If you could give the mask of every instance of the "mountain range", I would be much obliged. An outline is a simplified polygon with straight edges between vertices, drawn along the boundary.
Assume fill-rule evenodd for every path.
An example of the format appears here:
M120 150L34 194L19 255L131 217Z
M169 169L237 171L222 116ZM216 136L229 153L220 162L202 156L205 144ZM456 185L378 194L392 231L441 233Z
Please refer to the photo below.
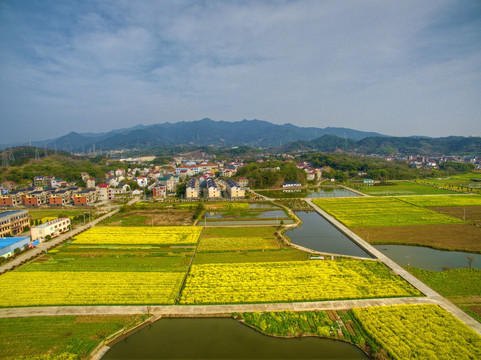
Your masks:
M456 137L434 138L417 136L407 137L393 137L373 132L368 132L339 127L300 127L289 123L281 125L259 120L245 120L234 122L216 121L207 118L197 121L170 123L169 122L150 125L138 125L130 128L118 129L103 133L81 133L73 132L55 139L33 142L33 146L75 152L90 153L101 150L119 150L144 149L159 146L218 146L222 147L247 146L261 148L274 148L277 152L304 151L318 151L331 152L339 150L367 154L374 153L387 154L404 153L424 155L439 155L448 154L477 155L481 154L481 137Z
M245 145L253 147L275 147L299 140L311 140L326 134L330 134L354 140L358 140L371 136L386 136L375 132L367 132L344 128L329 127L325 128L307 127L301 127L290 124L279 125L259 120L245 120L234 122L216 121L206 118L198 121L170 123L163 123L145 126L139 125L131 128L114 130L107 133L80 133L72 132L59 138L42 141L32 142L33 146L76 152L87 152L94 149L99 150L139 149L157 146L189 145L238 146Z

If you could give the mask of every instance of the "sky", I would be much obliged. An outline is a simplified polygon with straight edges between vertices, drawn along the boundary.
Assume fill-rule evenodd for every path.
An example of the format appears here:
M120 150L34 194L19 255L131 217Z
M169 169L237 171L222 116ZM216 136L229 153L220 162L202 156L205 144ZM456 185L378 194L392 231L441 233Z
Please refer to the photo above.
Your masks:
M422 135L436 137L453 135L481 136L481 0L407 0L403 1L369 0L294 0L290 1L166 0L74 0L0 0L0 143L25 142L57 137L72 132L101 132L143 124L199 120L206 117L216 120L237 121L244 119L259 119L278 124L291 123L299 126L344 127L396 136Z

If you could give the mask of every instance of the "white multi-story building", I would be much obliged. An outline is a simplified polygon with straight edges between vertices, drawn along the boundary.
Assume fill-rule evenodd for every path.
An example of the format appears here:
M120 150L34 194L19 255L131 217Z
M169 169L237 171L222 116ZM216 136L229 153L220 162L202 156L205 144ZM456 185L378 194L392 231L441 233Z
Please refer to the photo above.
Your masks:
M43 242L48 235L51 239L57 236L70 230L70 225L71 223L69 218L59 218L48 222L31 228L31 235L32 241L39 240Z

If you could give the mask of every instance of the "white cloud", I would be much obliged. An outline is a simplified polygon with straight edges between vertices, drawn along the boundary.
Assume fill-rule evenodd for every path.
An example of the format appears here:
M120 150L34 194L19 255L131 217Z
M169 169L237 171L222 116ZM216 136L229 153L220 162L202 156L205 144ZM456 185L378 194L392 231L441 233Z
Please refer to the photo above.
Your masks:
M0 142L23 137L30 124L45 124L32 131L29 137L59 135L72 130L95 131L146 123L200 119L206 116L216 119L237 120L244 118L259 118L278 123L291 122L299 125L342 126L399 135L418 133L481 135L481 127L477 122L481 108L475 98L481 92L479 64L481 49L478 35L480 22L449 19L454 4L446 1L400 2L370 1L157 1L97 1L75 2L58 6L56 2L39 3L34 10L10 0L0 6L0 40L5 50L0 56L0 117L13 123L8 131L0 134ZM451 126L454 118L458 126Z

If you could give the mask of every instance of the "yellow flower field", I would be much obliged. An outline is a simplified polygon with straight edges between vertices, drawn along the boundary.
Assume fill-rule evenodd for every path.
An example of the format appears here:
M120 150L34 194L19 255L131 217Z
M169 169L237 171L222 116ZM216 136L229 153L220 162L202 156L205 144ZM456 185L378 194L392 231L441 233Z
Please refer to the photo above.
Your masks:
M415 359L445 360L458 359L481 359L481 337L476 333L437 305L398 305L388 306L352 309L354 314L369 334L378 341L394 360Z
M181 226L177 227L95 227L75 237L75 244L105 244L128 245L137 244L180 245L185 245L196 244L202 231L201 227L186 226L184 227Z
M187 281L182 293L181 304L188 304L252 303L274 302L310 301L345 299L392 297L409 296L420 296L419 292L399 277L392 274L389 269L379 262L348 259L334 261L328 260L316 261L268 262L227 264L207 264L193 265L188 276Z
M140 304L173 304L183 278L184 273L162 272L9 272L0 276L0 307L42 306L49 305L105 305L117 304L121 305Z

